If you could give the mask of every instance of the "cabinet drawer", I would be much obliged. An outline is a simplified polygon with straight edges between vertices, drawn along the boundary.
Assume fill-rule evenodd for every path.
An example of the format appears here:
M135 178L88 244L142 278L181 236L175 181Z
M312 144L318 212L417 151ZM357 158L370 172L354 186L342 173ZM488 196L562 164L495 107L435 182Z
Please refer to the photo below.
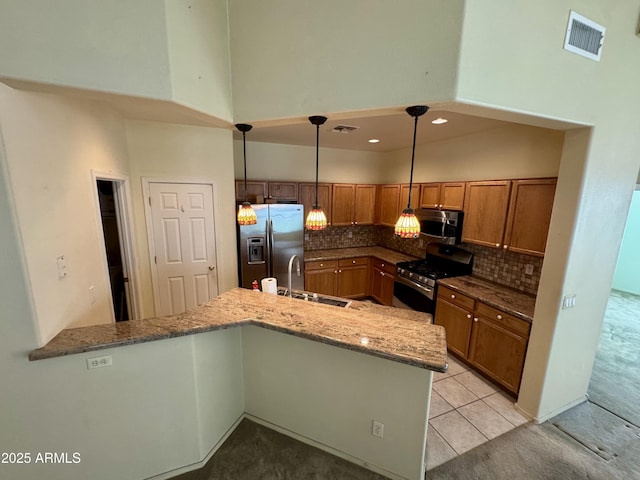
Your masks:
M390 274L395 275L396 269L396 265L392 263L386 262L378 258L373 257L375 258L372 259L372 264L374 267L379 269L385 272Z
M520 334L528 338L531 325L527 322L502 311L489 306L479 301L476 310L477 315L493 321L516 333Z
M329 260L327 261L313 261L305 262L304 267L306 271L313 270L323 269L328 268L338 268L338 260Z
M473 310L474 308L475 300L472 298L454 291L448 288L443 286L438 286L438 298L443 299L469 310Z
M344 267L362 265L368 265L369 260L368 257L357 257L359 258L342 259L338 261L339 268L340 267Z

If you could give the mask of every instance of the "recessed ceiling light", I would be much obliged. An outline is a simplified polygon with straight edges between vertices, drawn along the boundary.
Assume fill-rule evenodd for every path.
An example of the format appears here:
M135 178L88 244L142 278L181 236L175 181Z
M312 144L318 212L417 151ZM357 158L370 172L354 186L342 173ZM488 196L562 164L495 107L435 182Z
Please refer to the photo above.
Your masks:
M368 142L373 144L381 142L380 141L379 139L371 138L373 139L369 139Z
M448 121L447 119L439 117L439 118L436 119L432 121L432 124L434 124L438 125L447 123Z

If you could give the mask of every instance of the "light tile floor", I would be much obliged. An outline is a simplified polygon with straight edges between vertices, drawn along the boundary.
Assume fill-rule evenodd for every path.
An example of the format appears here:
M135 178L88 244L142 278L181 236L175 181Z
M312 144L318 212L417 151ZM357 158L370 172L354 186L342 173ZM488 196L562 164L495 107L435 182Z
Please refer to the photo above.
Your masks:
M515 408L513 400L489 382L450 355L448 358L449 366L447 373L434 373L427 442L427 470L437 466L528 421L526 417L520 414Z

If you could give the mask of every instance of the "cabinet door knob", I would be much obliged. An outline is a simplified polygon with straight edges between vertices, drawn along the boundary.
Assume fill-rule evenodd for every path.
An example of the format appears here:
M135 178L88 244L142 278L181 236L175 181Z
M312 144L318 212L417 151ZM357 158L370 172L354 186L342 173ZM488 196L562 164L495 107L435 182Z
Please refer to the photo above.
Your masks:
M320 263L320 267L323 267L325 265L322 263Z
M357 221L353 223L356 225L359 223Z
M474 317L473 320L474 322L478 322L478 318L476 317Z
M504 249L508 249L508 245L504 245L503 248Z
M467 314L466 317L470 319L472 316L471 314Z
M381 265L384 269L385 265L383 262Z
M354 260L352 260L352 264L355 264L357 262Z
M454 299L456 298L455 294L451 294L451 298Z
M215 269L215 265L209 265L209 270L213 270Z
M500 244L498 243L495 244L496 247L500 247Z
M385 273L384 272L380 272L381 276L385 276Z
M338 270L338 273L342 273L342 270Z
M443 204L441 204L440 203L439 208L442 208L443 206Z
M499 320L501 320L503 318L502 315L499 314L495 317Z
M339 272L336 270L334 270L334 274L337 274Z

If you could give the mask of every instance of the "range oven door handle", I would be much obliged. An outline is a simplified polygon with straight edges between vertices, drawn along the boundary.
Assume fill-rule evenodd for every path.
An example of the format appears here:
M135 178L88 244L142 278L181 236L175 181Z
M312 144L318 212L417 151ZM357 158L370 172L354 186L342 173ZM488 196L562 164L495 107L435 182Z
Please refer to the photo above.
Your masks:
M434 300L434 288L430 287L425 287L405 278L400 276L395 276L395 282L409 287L415 290L429 298L429 299Z

